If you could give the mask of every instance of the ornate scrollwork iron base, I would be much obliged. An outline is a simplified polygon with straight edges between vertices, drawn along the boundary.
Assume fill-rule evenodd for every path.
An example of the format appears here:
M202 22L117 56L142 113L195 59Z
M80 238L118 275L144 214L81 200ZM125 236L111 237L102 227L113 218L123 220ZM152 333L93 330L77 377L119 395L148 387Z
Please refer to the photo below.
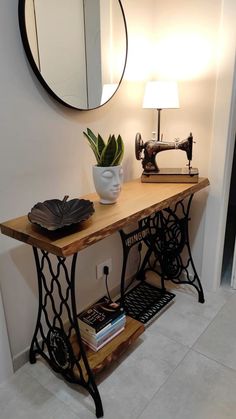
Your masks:
M36 363L36 355L40 355L44 358L54 371L61 374L68 382L81 385L90 393L95 402L96 414L98 418L103 416L103 409L101 399L91 370L86 356L77 321L77 316L75 296L75 272L77 253L72 258L70 272L67 266L69 262L65 257L55 257L55 263L53 263L47 252L33 247L35 259L38 279L39 301L38 313L36 326L31 345L29 357L31 363ZM74 354L70 339L75 334L79 348L79 353Z
M158 274L161 279L161 289L165 292L165 281L169 280L177 284L187 284L192 286L198 291L198 299L200 303L204 303L204 295L201 283L194 264L190 248L188 224L190 219L189 215L193 194L185 200L178 201L173 208L166 208L140 221L137 230L127 234L120 230L123 247L123 265L121 281L121 297L124 301L125 291L125 275L128 258L130 250L134 245L146 244L147 249L142 262L141 267L138 267L136 278L144 281L146 272L151 270Z
M68 382L81 385L90 393L95 403L97 417L103 417L103 409L101 399L85 351L78 326L75 295L75 271L77 254L73 255L71 262L63 257L55 257L54 264L49 253L33 247L38 279L39 302L37 322L30 349L30 362L35 364L37 355L41 355L56 373L60 373ZM129 233L120 230L123 248L123 264L121 278L121 301L124 305L125 290L125 278L127 263L130 251L133 246L138 246L140 261L137 271L137 278L144 281L146 271L151 270L157 273L161 279L161 291L165 292L165 281L170 280L175 283L192 285L198 292L199 302L204 303L204 296L200 280L195 268L190 249L188 227L190 207L193 195L188 198L187 203L182 200L176 203L174 208L166 208L140 221L136 230ZM75 334L80 351L74 353L71 343L71 338ZM143 243L147 249L144 257L141 256Z

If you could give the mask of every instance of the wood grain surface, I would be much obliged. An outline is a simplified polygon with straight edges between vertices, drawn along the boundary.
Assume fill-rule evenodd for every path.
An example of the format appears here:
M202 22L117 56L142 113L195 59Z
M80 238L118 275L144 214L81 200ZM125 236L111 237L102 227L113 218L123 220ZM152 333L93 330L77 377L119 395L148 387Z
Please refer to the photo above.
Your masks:
M74 227L52 232L43 231L38 227L30 223L27 216L24 216L4 222L0 224L1 232L6 235L33 246L40 248L58 256L69 256L90 245L99 241L130 224L150 215L159 210L166 208L180 200L185 198L195 193L208 186L209 182L207 178L199 178L198 183L191 184L177 183L142 183L140 178L123 184L121 193L116 204L108 205L100 205L97 194L90 194L79 198L89 199L94 202L95 212L90 219Z
M143 324L127 316L126 325L124 330L118 335L97 352L92 351L91 349L87 348L86 353L89 363L89 365L94 374L96 374L100 372L109 366L113 362L119 358L138 337L143 333L145 329ZM75 356L79 356L80 350L77 340L76 335L73 335L71 339L72 348ZM86 370L82 360L81 359L80 363L84 376L86 376ZM79 372L75 366L74 372L79 376Z

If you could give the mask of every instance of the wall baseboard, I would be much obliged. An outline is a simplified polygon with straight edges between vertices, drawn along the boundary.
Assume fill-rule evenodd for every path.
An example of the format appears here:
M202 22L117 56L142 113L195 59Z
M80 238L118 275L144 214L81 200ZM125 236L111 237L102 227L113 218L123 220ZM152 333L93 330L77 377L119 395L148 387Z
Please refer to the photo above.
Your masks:
M29 361L29 349L30 349L29 347L27 348L15 356L14 356L12 361L13 363L13 368L14 372L15 372L25 364Z

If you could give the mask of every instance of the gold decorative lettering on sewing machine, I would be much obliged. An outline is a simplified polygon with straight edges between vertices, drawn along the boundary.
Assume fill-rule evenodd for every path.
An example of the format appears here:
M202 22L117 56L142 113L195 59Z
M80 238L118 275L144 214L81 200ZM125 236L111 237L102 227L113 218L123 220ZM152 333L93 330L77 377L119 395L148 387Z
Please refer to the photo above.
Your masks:
M141 178L141 182L165 182L194 183L198 182L198 169L191 167L193 144L193 137L191 132L188 138L184 140L165 141L149 140L144 143L140 133L137 133L135 140L135 151L136 159L142 161L143 172ZM185 168L159 168L156 162L156 155L161 152L168 150L177 150L175 149L185 151L187 156L188 162Z

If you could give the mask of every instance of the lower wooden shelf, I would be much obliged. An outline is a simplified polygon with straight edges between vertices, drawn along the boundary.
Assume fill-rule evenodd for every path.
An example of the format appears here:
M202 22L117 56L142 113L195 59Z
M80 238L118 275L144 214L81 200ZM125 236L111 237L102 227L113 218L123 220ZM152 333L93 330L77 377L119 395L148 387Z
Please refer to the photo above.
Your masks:
M114 361L118 359L127 349L144 331L144 325L128 316L127 316L125 329L120 334L115 337L102 348L99 351L95 352L90 349L86 347L86 352L88 360L90 367L94 374L96 374L100 372L107 367ZM76 335L73 335L71 339L72 348L75 355L78 356L80 352L79 346L77 340ZM81 360L81 366L83 374L86 378L86 371L83 363ZM79 372L76 367L74 371L75 375L79 375Z

